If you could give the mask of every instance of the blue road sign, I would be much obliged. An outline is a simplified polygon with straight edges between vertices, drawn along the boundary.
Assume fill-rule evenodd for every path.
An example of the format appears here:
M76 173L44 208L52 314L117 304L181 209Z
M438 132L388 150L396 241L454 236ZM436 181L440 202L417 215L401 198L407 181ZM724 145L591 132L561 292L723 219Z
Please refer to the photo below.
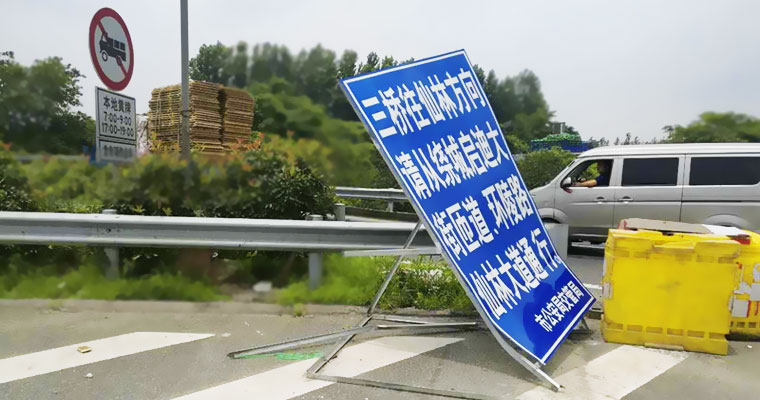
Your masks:
M521 177L488 101L465 52L461 50L368 74L341 80L342 88L369 131L380 152L409 197L423 221L486 321L520 348L544 364L595 300L558 255L541 221L534 203Z

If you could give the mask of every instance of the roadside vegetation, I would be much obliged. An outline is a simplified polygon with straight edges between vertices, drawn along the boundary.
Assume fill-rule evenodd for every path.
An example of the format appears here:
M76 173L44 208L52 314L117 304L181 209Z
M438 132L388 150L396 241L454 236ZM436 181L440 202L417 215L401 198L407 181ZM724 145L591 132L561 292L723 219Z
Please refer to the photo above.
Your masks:
M327 214L334 204L333 185L390 188L397 185L337 84L338 79L412 61L371 53L362 59L351 49L339 54L320 46L294 53L284 46L266 43L251 46L242 41L233 47L219 43L203 45L191 63L191 78L245 89L257 100L250 143L243 150L224 159L210 160L195 155L189 165L170 154L152 153L127 166L97 166L85 161L69 161L53 156L24 164L15 161L18 154L82 154L93 147L94 121L79 110L82 73L56 56L25 65L18 64L12 51L0 51L0 211L99 213L108 207L129 215L302 219L309 213ZM306 255L293 253L160 249L120 249L121 280L106 280L100 271L104 263L102 249L65 246L0 246L0 298L174 299L203 301L223 299L219 288L223 283L246 287L265 279L280 289L276 301L294 306L305 302L368 305L393 260L385 258L345 258L335 255L326 256L324 286L312 292L306 287ZM573 154L557 148L530 152L530 140L559 138L550 134L554 114L544 97L538 76L527 69L514 76L501 76L476 66L476 72L507 141L529 189L544 185L575 158ZM441 262L422 257L403 266L380 305L387 308L404 308L468 310L472 306L450 270ZM743 114L706 112L687 126L671 125L663 127L664 142L760 142L760 119ZM348 199L350 205L383 210L384 202ZM622 130L615 144L638 144L639 138ZM568 124L566 132L579 139L581 134ZM396 210L411 212L409 205L399 205ZM607 140L587 140L602 146Z

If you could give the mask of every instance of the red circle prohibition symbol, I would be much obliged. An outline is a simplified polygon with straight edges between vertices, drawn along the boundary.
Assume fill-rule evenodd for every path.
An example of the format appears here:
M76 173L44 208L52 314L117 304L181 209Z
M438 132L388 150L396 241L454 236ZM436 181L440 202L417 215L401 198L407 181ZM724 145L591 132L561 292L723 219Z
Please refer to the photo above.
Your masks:
M91 57L93 65L97 73L101 80L109 89L117 91L123 90L130 82L134 67L134 52L130 34L125 23L118 13L110 8L102 8L96 12L91 21L88 38ZM96 39L95 41L96 29L99 27L101 31L102 37L108 40L108 34L101 22L104 17L111 17L117 22L123 31L126 38L126 49L114 48L113 43L109 49L111 53L103 49L99 52L95 47ZM103 69L101 62L106 62L110 58L114 58L125 76L121 81L115 81L109 78ZM121 58L119 56L120 49L125 59L128 54L129 68L125 68Z

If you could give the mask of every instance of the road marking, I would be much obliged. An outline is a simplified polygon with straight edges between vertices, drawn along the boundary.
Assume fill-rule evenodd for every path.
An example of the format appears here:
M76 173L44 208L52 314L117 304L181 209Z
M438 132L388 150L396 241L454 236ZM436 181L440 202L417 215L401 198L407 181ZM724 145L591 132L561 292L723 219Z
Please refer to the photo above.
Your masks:
M516 397L520 400L554 399L601 400L620 399L675 366L688 357L687 353L649 349L631 346L621 346L593 360L584 366L576 368L560 376L556 379L564 388L562 392L557 393L543 387L537 387Z
M159 332L135 332L96 340L8 358L0 360L0 384L65 369L129 355L174 345L212 337L215 334L174 333ZM91 348L91 352L81 353L76 350L81 346L87 346Z
M210 388L181 397L175 400L250 399L284 400L332 385L335 382L307 379L305 373L316 360L305 360L245 378ZM377 339L352 346L343 350L322 372L326 374L353 377L418 355L462 340L462 338L393 336Z

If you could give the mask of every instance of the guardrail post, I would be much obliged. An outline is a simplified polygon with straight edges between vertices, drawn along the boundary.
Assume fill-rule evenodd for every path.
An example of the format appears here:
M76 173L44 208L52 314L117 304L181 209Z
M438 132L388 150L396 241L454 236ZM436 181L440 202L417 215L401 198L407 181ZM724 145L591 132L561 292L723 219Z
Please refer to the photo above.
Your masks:
M313 290L317 288L321 285L323 265L323 254L320 252L309 252L308 257L309 290ZM306 218L310 221L322 221L323 219L322 215L312 214Z
M345 221L346 219L346 205L342 203L336 203L334 206L334 212L335 220L338 221Z
M394 210L394 202L392 201L388 201L387 206L387 211L389 212L393 212Z
M119 276L119 247L105 247L104 250L106 256L108 260L108 264L105 269L105 277L108 279L117 279ZM117 211L113 209L103 209L102 214L114 215L117 214Z

